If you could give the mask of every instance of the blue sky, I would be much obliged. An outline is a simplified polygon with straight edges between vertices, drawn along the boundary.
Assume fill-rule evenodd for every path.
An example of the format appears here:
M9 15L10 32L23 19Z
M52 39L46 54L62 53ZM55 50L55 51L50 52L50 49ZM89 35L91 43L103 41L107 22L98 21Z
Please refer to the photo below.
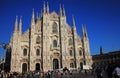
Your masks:
M58 13L59 13L59 5L62 4L64 5L66 13L67 21L69 25L72 25L72 16L73 14L75 19L77 31L78 33L81 37L82 39L82 24L86 24L86 26L89 38L90 44L90 50L92 55L100 53L99 52L100 45L101 47L102 45L104 53L112 51L120 50L120 34L119 36L120 30L120 0L0 0L0 43L9 43L11 36L13 32L14 24L16 16L17 14L20 19L20 16L22 16L23 26L23 32L24 32L30 27L30 23L31 19L32 10L34 7L35 13L35 15L38 11L39 15L42 8L43 10L43 5L44 1L49 2L49 4L50 12L55 11ZM4 51L1 47L0 49L0 57L3 56L4 56Z

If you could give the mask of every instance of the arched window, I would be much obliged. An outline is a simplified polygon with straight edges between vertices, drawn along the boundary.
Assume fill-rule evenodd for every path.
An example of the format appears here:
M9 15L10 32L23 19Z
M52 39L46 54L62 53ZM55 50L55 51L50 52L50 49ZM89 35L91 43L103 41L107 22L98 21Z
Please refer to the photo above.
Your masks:
M40 40L40 36L37 36L36 40L36 44L40 44L41 38Z
M57 47L57 41L55 40L53 40L53 47Z
M74 64L72 63L70 63L70 68L74 68Z
M40 54L40 50L38 48L36 51L36 56L39 56Z
M70 50L70 56L73 56L72 50Z
M27 56L27 49L25 47L23 50L23 56Z
M57 33L57 23L54 22L52 27L52 31L53 33Z
M72 39L69 39L69 45L72 45L73 43Z
M79 50L79 55L82 56L83 52L82 54L82 50Z

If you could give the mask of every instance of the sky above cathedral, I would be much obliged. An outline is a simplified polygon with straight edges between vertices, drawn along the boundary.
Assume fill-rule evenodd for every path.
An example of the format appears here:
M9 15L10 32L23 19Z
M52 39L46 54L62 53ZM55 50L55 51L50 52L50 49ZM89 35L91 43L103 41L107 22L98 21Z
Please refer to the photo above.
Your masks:
M65 6L64 7L66 12L67 21L70 26L72 26L72 15L73 15L75 20L77 31L77 32L80 36L82 39L82 24L85 24L89 38L90 46L90 50L92 55L97 54L99 54L100 45L101 47L102 45L104 53L119 50L120 50L120 0L0 0L0 43L9 43L13 32L15 19L17 14L19 19L22 15L23 27L22 31L25 32L30 26L32 11L33 7L34 8L35 14L36 17L37 11L39 15L41 13L41 9L43 9L43 5L44 1L48 1L49 5L50 12L55 11L59 14L59 10L60 4ZM0 58L5 54L3 49L0 46Z

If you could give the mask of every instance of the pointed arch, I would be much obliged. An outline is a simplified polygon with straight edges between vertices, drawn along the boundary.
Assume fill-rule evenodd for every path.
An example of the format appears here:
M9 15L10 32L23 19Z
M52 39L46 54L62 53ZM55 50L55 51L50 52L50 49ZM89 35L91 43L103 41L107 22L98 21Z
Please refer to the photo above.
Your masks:
M55 21L52 26L52 31L53 33L57 33L58 32L57 27L57 23Z

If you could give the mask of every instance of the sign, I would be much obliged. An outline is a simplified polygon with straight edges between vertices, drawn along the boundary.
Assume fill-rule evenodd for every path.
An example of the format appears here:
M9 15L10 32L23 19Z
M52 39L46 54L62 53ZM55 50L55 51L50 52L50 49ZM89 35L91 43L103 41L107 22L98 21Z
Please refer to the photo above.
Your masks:
M87 70L92 69L91 66L85 65L83 65L83 69Z

